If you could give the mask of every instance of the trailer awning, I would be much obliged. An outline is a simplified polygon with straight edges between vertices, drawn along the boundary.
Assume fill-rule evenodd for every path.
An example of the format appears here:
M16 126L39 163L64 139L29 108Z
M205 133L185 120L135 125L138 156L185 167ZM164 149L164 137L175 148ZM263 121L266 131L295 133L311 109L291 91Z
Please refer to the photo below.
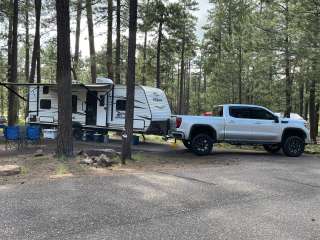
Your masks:
M55 83L18 83L4 82L0 82L0 86L2 86L6 88L17 96L25 101L27 101L27 99L20 95L14 88L15 87L32 87L47 86L53 88L57 88L57 84ZM110 83L106 83L86 84L80 83L76 82L78 83L72 83L72 89L81 88L83 88L90 92L91 91L108 91L112 90L114 84ZM101 100L98 97L97 100Z

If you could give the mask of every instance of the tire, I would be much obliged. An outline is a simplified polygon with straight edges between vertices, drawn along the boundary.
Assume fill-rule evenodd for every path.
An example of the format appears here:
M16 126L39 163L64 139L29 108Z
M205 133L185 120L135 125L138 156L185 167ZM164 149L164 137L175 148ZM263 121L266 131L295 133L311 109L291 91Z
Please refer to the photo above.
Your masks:
M182 140L183 145L188 149L191 149L191 141L189 140Z
M304 151L305 147L305 143L303 139L297 136L289 136L284 140L283 147L282 146L284 154L289 157L299 157Z
M274 154L280 151L281 147L281 145L279 144L271 144L269 145L263 145L264 149L268 152Z
M198 134L192 139L191 144L191 148L193 153L199 156L203 156L208 155L212 152L213 144L213 139L209 136L206 134Z

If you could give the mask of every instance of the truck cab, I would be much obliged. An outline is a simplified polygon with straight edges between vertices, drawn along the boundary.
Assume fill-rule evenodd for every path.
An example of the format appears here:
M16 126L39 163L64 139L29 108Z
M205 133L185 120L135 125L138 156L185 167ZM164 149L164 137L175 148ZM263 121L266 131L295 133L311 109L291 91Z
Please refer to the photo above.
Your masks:
M310 136L307 122L303 119L281 118L265 107L255 105L235 104L227 104L214 107L211 116L176 116L176 128L172 132L173 137L181 139L186 147L190 149L197 155L206 155L211 152L213 144L219 142L225 142L238 145L261 145L269 152L273 153L277 152L282 148L283 152L288 156L300 156L304 150L305 144L310 143Z

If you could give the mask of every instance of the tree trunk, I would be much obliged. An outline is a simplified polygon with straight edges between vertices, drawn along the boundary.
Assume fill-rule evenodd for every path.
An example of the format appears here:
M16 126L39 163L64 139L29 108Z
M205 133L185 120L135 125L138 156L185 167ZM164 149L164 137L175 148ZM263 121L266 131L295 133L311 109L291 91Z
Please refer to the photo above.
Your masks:
M159 88L161 87L161 75L160 77L161 71L161 52L162 36L162 32L163 22L164 21L160 20L158 28L158 35L157 52L157 61L156 78L156 87Z
M145 27L144 36L144 40L143 55L143 59L142 76L142 85L146 85L146 77L145 79L146 69L147 53L147 41L148 33L146 25ZM149 10L149 0L147 2L147 13Z
M58 89L58 116L59 124L58 128L57 151L57 156L64 156L69 157L73 156L73 147L72 124L72 101L71 78L71 67L70 44L70 28L69 5L69 0L56 0L57 22L57 73L56 78Z
M131 0L129 8L129 32L128 55L128 62L127 85L127 90L126 92L127 96L125 126L125 131L123 135L122 150L122 163L125 164L125 160L131 158L131 147L133 131L134 102L135 90L135 63L136 43L137 21L137 0Z
M243 103L242 102L242 81L243 63L242 50L243 52L242 48L241 37L240 38L239 55L239 67L238 84L238 92L239 96L238 94L239 104Z
M285 13L285 73L286 85L285 92L286 102L286 106L284 114L285 117L290 117L290 114L292 110L292 101L291 97L292 85L291 71L290 60L289 43L290 45L289 36L289 0L286 0Z
M315 134L316 138L318 137L319 123L319 114L320 106L318 102L316 105L316 119L315 123L316 121L315 128Z
M116 84L120 84L121 82L121 70L120 66L121 62L121 0L117 0L116 20L116 78L115 80Z
M30 59L30 50L29 33L29 11L30 5L29 0L25 0L25 29L26 33L25 34L25 82L28 82L29 80L29 68L30 62L29 57Z
M35 35L33 49L31 65L31 68L29 80L30 83L34 83L35 81L35 76L36 68L37 66L37 73L38 75L40 71L40 23L41 11L41 7L42 3L41 0L35 0L35 6L36 24ZM37 75L37 82L41 82L40 78L40 77L42 77Z
M186 91L187 95L186 93L187 96L186 97L187 99L186 114L189 114L190 108L190 90L191 74L191 60L189 60L188 63L188 75L187 82Z
M179 96L179 105L178 112L179 114L183 114L183 106L184 90L183 92L184 86L184 82L185 64L185 45L185 36L183 36L182 42L181 57L181 61L180 78L180 84L179 89L180 87Z
M300 116L303 116L304 100L304 83L302 83L304 82L300 83L299 90L299 112Z
M86 0L87 21L88 27L89 42L90 54L91 75L91 82L94 83L96 82L96 76L97 78L96 69L96 58L95 47L94 36L93 19L92 14L93 16L92 9L92 1L90 0Z
M8 19L9 23L8 30L8 37L7 42L8 54L7 52L8 62L7 79L10 80L11 78L12 59L12 42L13 34L12 30L13 20L13 0L10 0L9 5L9 10Z
M108 77L113 80L113 53L112 44L113 26L113 0L108 0L108 26L107 45L107 65Z
M78 0L77 5L77 9L76 24L76 28L75 45L75 50L74 57L73 70L74 80L78 80L78 76L77 74L79 62L79 46L81 29L81 25L82 7L82 0Z
M3 116L4 114L4 98L3 89L4 88L0 87L0 115Z
M309 113L310 131L310 136L312 141L315 142L317 134L316 133L316 98L315 94L316 88L316 81L315 76L312 76L311 83L310 81L309 104ZM316 68L314 67L312 68L314 68L313 70ZM315 66L315 63L314 64Z
M14 0L13 5L12 27L12 40L11 51L12 55L10 70L10 75L9 82L14 83L18 82L17 81L17 63L18 41L18 13L19 9L18 4L18 0ZM18 120L18 100L15 94L14 94L10 91L9 90L8 97L8 125L11 126L16 124ZM12 87L13 91L17 91L16 87Z

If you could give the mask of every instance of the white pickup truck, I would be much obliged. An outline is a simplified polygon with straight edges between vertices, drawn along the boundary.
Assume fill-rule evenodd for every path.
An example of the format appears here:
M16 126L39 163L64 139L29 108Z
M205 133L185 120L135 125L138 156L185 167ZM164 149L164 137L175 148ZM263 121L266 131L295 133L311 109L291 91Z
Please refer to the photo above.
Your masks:
M285 155L292 157L298 157L304 152L305 144L310 143L310 137L309 128L307 123L304 119L281 118L271 111L263 107L254 105L234 104L215 106L211 116L176 116L176 128L171 131L171 136L182 141L186 147L198 155L206 155L210 154L214 143L223 142L238 145L263 145L266 151L272 153L276 153L282 148Z

